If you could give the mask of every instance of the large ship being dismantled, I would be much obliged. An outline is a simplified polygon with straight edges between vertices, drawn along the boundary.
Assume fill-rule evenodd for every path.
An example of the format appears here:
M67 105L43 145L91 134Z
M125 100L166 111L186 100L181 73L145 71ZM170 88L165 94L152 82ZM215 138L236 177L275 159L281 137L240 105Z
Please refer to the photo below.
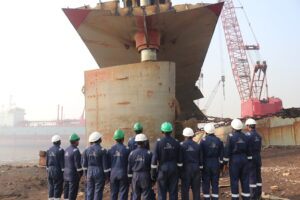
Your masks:
M172 6L171 1L145 0L128 0L124 2L124 7L120 7L119 1L115 1L100 3L95 7L85 6L78 8L67 8L63 10L98 64L100 68L85 72L86 127L88 133L97 130L103 133L105 141L111 140L114 130L120 128L130 133L134 123L138 121L144 124L146 134L153 138L159 136L161 122L166 121L176 122L193 118L200 119L204 117L193 101L203 96L195 86L219 16L222 9L223 3L211 4L200 3L195 5L187 4ZM106 145L111 145L107 141Z

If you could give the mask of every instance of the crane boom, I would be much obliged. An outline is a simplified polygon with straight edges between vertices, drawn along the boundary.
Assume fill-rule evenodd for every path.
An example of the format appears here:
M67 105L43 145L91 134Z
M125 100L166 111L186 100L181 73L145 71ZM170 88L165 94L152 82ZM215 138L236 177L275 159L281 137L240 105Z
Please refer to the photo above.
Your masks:
M218 82L211 93L208 99L206 104L205 105L203 110L207 111L215 97L218 90L220 83L221 85L221 80L219 81Z
M239 94L242 102L246 102L250 96L250 85L251 81L249 64L242 36L235 10L232 0L226 0L223 9L222 16L221 14L222 23L225 34L226 42L229 55L231 64L232 71Z

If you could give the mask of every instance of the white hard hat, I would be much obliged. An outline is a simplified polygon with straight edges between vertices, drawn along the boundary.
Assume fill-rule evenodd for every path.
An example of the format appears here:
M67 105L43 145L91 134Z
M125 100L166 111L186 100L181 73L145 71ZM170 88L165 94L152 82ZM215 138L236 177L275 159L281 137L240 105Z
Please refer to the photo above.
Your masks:
M96 131L92 133L89 137L89 142L95 142L99 140L102 136L102 134Z
M256 121L254 119L250 118L248 120L247 118L245 125L256 125Z
M52 135L51 141L52 143L57 142L61 140L61 137L58 135L54 135L53 137Z
M214 123L207 123L206 125L205 123L204 130L206 133L211 134L215 133L215 130Z
M184 129L183 132L183 136L190 137L194 136L194 131L190 128L188 127Z
M240 130L243 129L243 122L242 124L241 120L237 119L234 119L231 123L232 128L236 130Z
M146 135L141 133L142 134L137 134L135 138L135 142L140 142L147 141L147 139Z

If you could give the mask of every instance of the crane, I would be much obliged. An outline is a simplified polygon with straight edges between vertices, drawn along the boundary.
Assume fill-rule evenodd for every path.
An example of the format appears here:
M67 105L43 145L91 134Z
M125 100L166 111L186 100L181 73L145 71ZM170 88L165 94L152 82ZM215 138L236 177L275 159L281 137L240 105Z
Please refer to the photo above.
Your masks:
M259 117L270 114L278 112L282 109L282 103L281 99L268 96L268 87L266 79L266 74L267 66L266 61L256 61L253 71L252 77L251 78L250 66L247 55L246 51L254 50L257 51L260 49L259 44L253 45L245 45L243 39L242 35L235 10L233 0L225 0L223 10L221 16L222 24L225 35L226 44L231 64L232 71L234 78L239 94L241 102L241 117ZM266 97L264 98L261 96L264 89L266 92ZM220 3L223 0L219 0Z
M222 74L221 78L215 86L208 98L205 105L204 106L202 110L203 113L207 113L206 112L209 108L213 101L217 93L218 89L222 82L223 92L223 96L225 100L225 76L223 75Z

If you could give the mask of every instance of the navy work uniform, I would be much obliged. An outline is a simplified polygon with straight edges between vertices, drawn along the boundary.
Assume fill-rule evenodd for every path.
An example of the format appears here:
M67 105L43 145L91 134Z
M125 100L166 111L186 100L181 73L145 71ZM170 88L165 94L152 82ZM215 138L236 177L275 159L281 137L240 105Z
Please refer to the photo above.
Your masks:
M84 183L84 190L85 196L84 200L87 200L87 181L85 178ZM83 165L84 160L83 162L83 160L84 156L82 156L81 159L82 167ZM83 151L82 155L84 155L86 152L86 150L88 147ZM84 172L84 167L83 170Z
M82 175L83 171L81 163L81 154L78 148L74 146L70 145L65 151L64 160L65 165L64 174L64 182L65 180L64 187L64 199L71 200L76 200L78 192L80 179Z
M203 163L204 167L203 172L203 195L205 200L218 200L219 196L219 175L221 167L223 164L223 159L224 149L223 142L213 134L209 134L201 140L200 145L201 150L203 155ZM210 195L210 185L212 188L212 192Z
M111 200L118 200L118 196L120 196L119 200L127 200L128 196L129 182L127 174L128 161L128 157L130 152L129 148L124 145L120 143L118 143L112 147L108 152L108 159L109 167L111 168L110 185Z
M46 158L46 163L48 178L48 186L49 196L48 194L49 199L53 199L55 200L60 198L63 190L63 181L64 161L64 150L58 145L54 145L47 151Z
M170 200L178 200L178 178L179 168L183 167L182 160L180 154L180 146L179 142L172 137L167 135L157 140L155 144L154 150L151 167L152 168L151 173L152 179L158 181L158 200L166 200L168 191L169 192Z
M141 147L139 147L130 153L128 160L128 177L133 180L130 182L132 183L133 195L133 200L140 200L142 195L144 200L153 200L153 198L151 195L151 190L152 184L150 171L151 169L151 164L152 154L147 148Z
M253 160L249 163L249 179L250 189L251 199L259 199L262 193L262 185L261 168L262 164L261 161L261 157L260 153L261 151L262 139L260 135L254 130L250 130L247 134L250 138L250 142L251 146Z
M83 166L84 172L87 178L87 200L102 200L104 187L105 185L105 180L108 179L110 170L108 167L107 158L107 154L106 149L102 148L98 143L94 143L89 147L85 150L85 154L83 156Z
M203 168L202 163L202 154L200 149L200 145L195 142L191 139L190 138L181 143L181 153L182 157L183 165L182 169L180 173L182 182L181 189L182 189L181 196L182 194L182 199L187 200L189 200L189 189L192 188L193 198L193 200L200 200L200 196L201 176L201 169Z
M131 137L130 137L128 141L128 146L130 150L130 152L134 150L138 147L137 142L136 144L135 139L136 135L135 135ZM152 200L155 200L155 194L153 189L152 187L150 192L152 197ZM149 151L150 149L150 143L148 139L146 142L146 144L145 149L146 147ZM132 193L131 196L133 196Z
M249 137L245 134L239 131L235 131L237 132L230 133L227 139L225 148L224 165L229 161L229 169L231 185L232 200L239 200L239 188L238 183L241 182L242 190L241 196L243 200L250 200L249 177L249 173L248 168L249 160L252 160L252 156Z

